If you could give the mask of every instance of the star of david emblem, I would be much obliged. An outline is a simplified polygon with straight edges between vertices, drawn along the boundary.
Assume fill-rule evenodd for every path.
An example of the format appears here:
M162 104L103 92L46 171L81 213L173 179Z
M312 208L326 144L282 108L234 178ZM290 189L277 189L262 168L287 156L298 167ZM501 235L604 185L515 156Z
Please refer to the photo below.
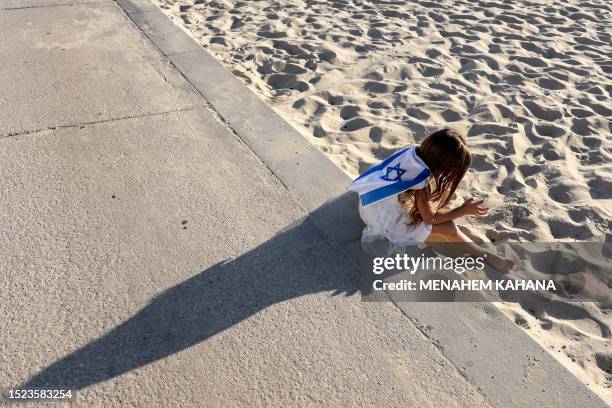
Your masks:
M395 165L396 166L386 168L386 174L380 177L382 179L386 181L396 181L401 180L401 176L407 171L400 167L399 163ZM394 172L395 173L394 177L392 177Z

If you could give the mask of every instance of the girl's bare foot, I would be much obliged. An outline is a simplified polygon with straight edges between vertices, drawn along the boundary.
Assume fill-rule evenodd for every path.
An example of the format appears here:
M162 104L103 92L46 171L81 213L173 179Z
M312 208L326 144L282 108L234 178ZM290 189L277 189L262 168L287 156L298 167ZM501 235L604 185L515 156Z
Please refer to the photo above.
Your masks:
M495 254L485 254L485 262L497 270L502 273L507 273L511 271L515 266L515 262L509 259L500 256Z

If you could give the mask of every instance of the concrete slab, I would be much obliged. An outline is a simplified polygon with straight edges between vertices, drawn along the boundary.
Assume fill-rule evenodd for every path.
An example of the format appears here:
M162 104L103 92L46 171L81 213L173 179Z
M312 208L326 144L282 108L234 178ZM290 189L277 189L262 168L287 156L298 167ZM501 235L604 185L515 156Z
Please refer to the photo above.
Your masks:
M289 406L319 404L329 406L425 406L431 401L447 406L489 407L485 399L391 303L362 305L357 292L358 270L330 245L306 213L262 163L209 110L193 110L40 132L0 139L0 166L5 188L1 191L0 268L3 300L0 304L0 384L4 387L73 389L76 406Z
M0 11L0 53L3 57L0 73L4 85L0 97L0 136L15 134L62 126L96 122L117 118L152 114L189 108L204 103L191 90L190 85L148 44L148 40L136 29L121 9L114 4L104 3Z

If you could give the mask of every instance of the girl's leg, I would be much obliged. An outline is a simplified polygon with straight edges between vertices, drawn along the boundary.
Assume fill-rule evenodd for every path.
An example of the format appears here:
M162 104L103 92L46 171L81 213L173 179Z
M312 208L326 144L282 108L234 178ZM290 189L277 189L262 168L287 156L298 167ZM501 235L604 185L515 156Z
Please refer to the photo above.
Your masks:
M437 250L447 256L462 256L469 255L477 257L483 257L488 264L503 273L509 272L514 267L514 262L506 258L500 256L472 242L466 235L462 233L452 221L432 226L432 232L426 243L432 247L432 249Z

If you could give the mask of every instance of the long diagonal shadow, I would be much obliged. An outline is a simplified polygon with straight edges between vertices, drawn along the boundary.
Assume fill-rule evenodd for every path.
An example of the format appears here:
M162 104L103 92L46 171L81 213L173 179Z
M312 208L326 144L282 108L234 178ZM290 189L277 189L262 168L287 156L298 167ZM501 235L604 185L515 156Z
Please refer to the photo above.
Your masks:
M362 225L357 214L356 195L346 194L326 204L256 248L234 259L219 263L183 282L161 293L134 316L97 339L46 367L17 389L64 389L79 390L120 375L166 357L197 344L274 304L309 294L332 291L349 294L355 293L360 287L359 261L371 261L361 248L359 240ZM489 271L490 278L500 274L495 271ZM361 282L363 288L371 287L368 282ZM428 256L435 255L428 249Z
M171 355L199 343L255 314L268 306L290 299L317 292L334 290L338 293L355 293L358 289L359 280L357 262L339 254L327 241L318 226L330 220L347 224L337 226L349 231L359 232L359 225L356 221L355 204L352 197L345 195L325 205L268 241L235 259L217 264L156 296L149 304L128 320L92 342L55 362L37 374L18 388L25 389L41 388L78 390L109 379Z

